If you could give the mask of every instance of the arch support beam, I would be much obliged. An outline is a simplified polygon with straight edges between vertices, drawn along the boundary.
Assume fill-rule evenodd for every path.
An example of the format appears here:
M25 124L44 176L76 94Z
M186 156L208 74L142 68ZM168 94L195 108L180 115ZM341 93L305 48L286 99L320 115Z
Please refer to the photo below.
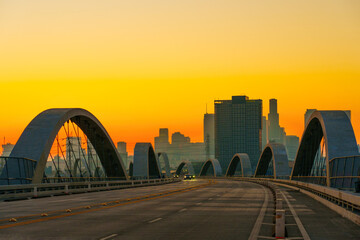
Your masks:
M250 160L248 154L244 153L238 153L234 155L230 163L226 172L225 176L229 177L234 176L236 170L238 165L240 164L241 172L241 176L243 177L248 176L252 176L252 170Z
M273 170L273 175L274 179L281 176L289 176L290 172L287 153L284 145L279 143L270 143L265 146L265 147L262 153L258 162L256 170L254 176L257 177L265 176L270 164L271 160L272 160Z
M166 153L164 152L159 152L158 155L159 162L160 166L160 170L162 170L162 161L164 164L165 172L167 177L171 177L170 169L170 165L168 157Z
M329 160L334 158L358 155L358 150L354 132L349 118L344 111L315 111L310 117L307 124L300 143L291 175L291 180L297 177L310 176L312 168L314 164L315 157L322 139L324 137L326 160L326 185L330 187L330 181Z
M180 163L176 171L176 175L180 175L181 172L184 167L186 166L190 175L195 175L195 173L192 163L189 161L184 161Z
M109 135L103 126L96 117L86 110L79 108L56 108L46 110L35 117L28 125L23 132L10 155L12 157L19 157L32 159L37 161L37 165L32 177L32 183L35 184L41 183L44 175L44 171L51 148L56 137L59 131L66 122L70 120L77 124L82 131L86 134L89 140L94 147L98 155L108 177L117 177L127 179L127 174L120 156L113 143ZM17 178L17 171L9 172L9 177ZM13 169L14 167L10 164L7 169Z
M202 167L199 175L202 176L206 176L207 173L211 165L213 168L213 175L214 177L221 176L222 174L222 169L220 164L218 160L216 159L208 159L203 165Z
M134 150L133 171L133 177L136 178L142 179L147 178L147 179L154 178L161 178L161 170L158 159L151 144L152 143L136 143Z

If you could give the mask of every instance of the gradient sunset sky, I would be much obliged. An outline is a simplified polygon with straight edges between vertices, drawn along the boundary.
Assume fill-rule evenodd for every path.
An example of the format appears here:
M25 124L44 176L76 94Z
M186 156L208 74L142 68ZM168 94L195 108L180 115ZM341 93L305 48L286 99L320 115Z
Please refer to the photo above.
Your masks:
M360 141L360 0L300 0L296 1L274 0L160 0L75 0L31 0L0 0L0 86L1 92L0 137L14 144L28 123L43 110L56 107L80 107L89 110L101 121L114 141L127 141L131 152L135 142L152 142L160 127L167 127L171 133L177 131L191 137L191 141L203 141L203 116L206 104L209 112L213 112L213 101L217 99L230 99L232 95L246 95L253 99L263 99L263 114L267 116L269 98L277 98L281 126L285 127L287 134L302 135L304 124L304 114L307 108L315 108L323 110L351 110L353 124L358 142Z

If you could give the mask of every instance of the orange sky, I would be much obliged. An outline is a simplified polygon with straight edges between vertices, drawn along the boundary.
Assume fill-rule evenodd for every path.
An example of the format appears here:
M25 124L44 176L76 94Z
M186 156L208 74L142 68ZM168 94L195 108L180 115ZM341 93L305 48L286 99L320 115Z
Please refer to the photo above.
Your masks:
M48 108L59 107L82 107L93 113L103 124L115 142L122 140L133 144L140 141L153 141L160 127L168 127L171 132L179 131L191 137L192 141L202 141L202 123L206 103L209 112L213 112L213 100L218 99L230 99L232 95L247 95L251 98L263 99L264 114L268 114L268 99L277 97L281 125L286 128L287 133L301 136L303 129L303 116L306 108L316 108L324 110L352 109L352 120L358 141L360 141L360 24L360 1L307 0L299 1L261 0L243 1L235 0L219 1L197 0L167 1L153 0L123 1L67 0L57 1L35 0L31 1L9 0L0 0L0 84L1 94L0 135L14 144L28 123L40 112Z

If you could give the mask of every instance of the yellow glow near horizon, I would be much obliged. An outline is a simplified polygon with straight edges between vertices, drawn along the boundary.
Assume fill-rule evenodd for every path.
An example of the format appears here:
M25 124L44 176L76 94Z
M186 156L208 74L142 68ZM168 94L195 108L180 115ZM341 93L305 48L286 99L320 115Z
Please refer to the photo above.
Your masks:
M180 131L195 141L202 141L202 121L207 103L209 112L213 111L213 99L230 99L232 95L246 95L252 98L263 99L264 115L268 113L268 99L277 97L281 126L285 127L287 133L301 136L303 129L303 114L308 107L326 110L343 109L352 111L352 121L359 143L360 137L360 102L358 97L360 86L360 28L359 1L322 0L294 1L261 0L245 1L232 0L224 1L191 0L173 1L121 1L109 0L100 2L94 0L72 1L68 0L58 1L35 0L30 2L17 0L0 0L0 79L1 97L3 101L0 122L0 137L6 136L7 140L14 143L31 119L46 108L61 107L80 107L89 110L102 122L115 142L121 140L129 142L129 152L136 141L153 141L160 127L168 127L170 132Z

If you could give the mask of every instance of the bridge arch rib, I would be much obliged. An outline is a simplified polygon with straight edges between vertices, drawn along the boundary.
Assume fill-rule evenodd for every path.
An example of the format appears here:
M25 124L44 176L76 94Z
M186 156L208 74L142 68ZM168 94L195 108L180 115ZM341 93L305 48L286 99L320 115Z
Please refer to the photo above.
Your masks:
M308 121L299 146L295 160L294 166L291 175L291 180L302 180L299 178L310 176L318 149L322 139L324 139L325 151L326 159L325 157L326 173L326 185L330 187L330 176L329 161L333 158L358 155L358 150L354 132L349 118L344 111L315 111L310 117Z
M182 162L181 162L176 170L175 174L178 175L180 175L181 172L184 167L186 166L190 175L195 175L195 171L193 166L191 162L189 161L184 161Z
M271 160L272 160L273 171L273 175L274 179L281 176L289 176L290 172L287 153L284 145L279 143L268 143L265 147L262 153L258 162L256 170L254 176L257 177L265 176L270 164Z
M248 176L248 177L252 176L252 170L250 160L248 154L244 153L236 153L233 157L229 165L225 175L229 177L234 176L236 170L238 165L240 164L241 171L242 177Z
M149 179L150 178L161 178L161 170L158 158L154 151L153 147L152 147L151 143L136 143L134 150L133 171L133 178L137 178L141 179L145 178Z
M160 166L160 171L162 171L162 165L165 169L166 177L171 177L170 169L170 165L168 157L166 153L164 152L159 152L158 154L158 158ZM162 164L163 161L164 164L163 166Z
M127 179L127 174L120 156L113 143L109 135L103 126L95 116L86 110L79 108L56 108L43 111L32 120L24 130L9 157L19 157L32 159L37 161L37 165L32 177L32 183L34 184L41 183L44 175L44 171L51 148L57 134L63 125L65 123L70 120L76 124L86 135L98 154L101 162L108 177L118 177ZM17 171L9 172L9 177L16 177ZM8 169L13 169L10 165ZM95 144L100 142L102 144Z
M209 160L205 161L202 167L199 175L202 176L206 176L207 173L211 165L213 168L213 173L214 177L221 176L222 174L222 169L220 164L218 160L216 159L207 159Z

